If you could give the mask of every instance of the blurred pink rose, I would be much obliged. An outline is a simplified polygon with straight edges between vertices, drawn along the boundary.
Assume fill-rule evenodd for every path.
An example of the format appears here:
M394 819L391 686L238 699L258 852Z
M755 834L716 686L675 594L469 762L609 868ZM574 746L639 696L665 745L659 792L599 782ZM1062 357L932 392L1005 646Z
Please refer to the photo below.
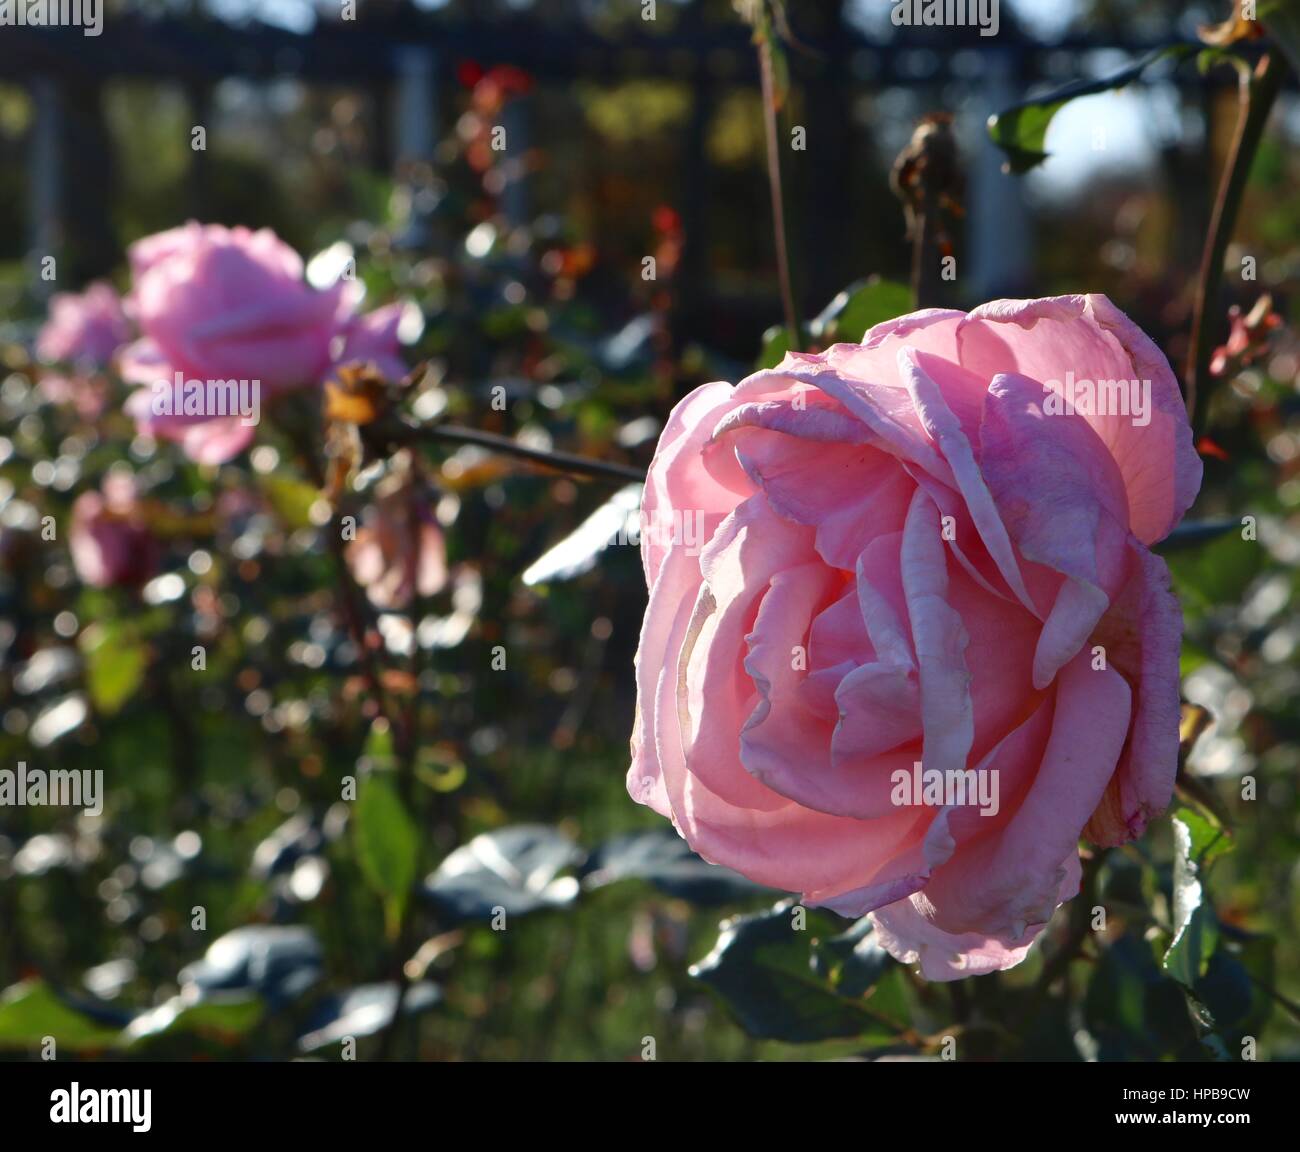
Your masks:
M157 572L159 547L149 528L138 501L134 480L127 475L111 474L104 480L101 491L83 492L73 503L69 539L69 546L75 570L82 583L96 587L119 586L137 587L148 581Z
M35 351L42 360L65 364L72 369L71 374L53 371L41 373L40 388L46 399L55 404L73 404L83 416L91 420L102 411L107 392L106 382L101 375L118 349L131 339L131 331L117 293L109 284L93 283L82 293L57 293L50 302L48 318L38 334Z
M416 594L425 597L434 595L446 585L447 573L444 537L421 490L413 484L405 483L379 495L366 510L346 553L349 569L372 603L381 610L398 610L408 605Z
M1016 965L1055 908L1079 889L1078 837L1113 846L1137 836L1170 800L1178 754L1180 613L1164 562L1147 549L1175 526L1199 490L1201 473L1176 381L1158 348L1102 295L990 303L969 313L928 309L875 327L861 345L839 344L818 355L790 354L777 369L699 388L677 405L662 435L644 493L642 552L650 593L637 660L639 704L628 783L631 796L668 817L702 856L851 917L871 912L883 945L931 979L946 980Z
M156 384L171 385L179 372L185 381L257 381L262 405L282 391L317 384L330 364L331 342L348 318L350 302L342 283L320 292L305 283L301 258L271 232L192 223L142 240L129 250L134 279L128 307L144 336L123 353L123 374L129 382L145 385L127 401L142 431L179 441L188 455L197 461L219 463L232 458L252 441L255 428L238 417L214 412L159 412L154 402Z
M51 298L48 318L38 334L36 349L41 360L63 362L97 370L105 368L116 351L131 338L131 331L118 295L109 284L93 283L82 293L57 293Z
M354 362L374 364L385 378L391 381L400 381L409 371L401 357L398 330L405 306L402 302L394 302L352 319L345 327L338 352L334 359L338 366Z

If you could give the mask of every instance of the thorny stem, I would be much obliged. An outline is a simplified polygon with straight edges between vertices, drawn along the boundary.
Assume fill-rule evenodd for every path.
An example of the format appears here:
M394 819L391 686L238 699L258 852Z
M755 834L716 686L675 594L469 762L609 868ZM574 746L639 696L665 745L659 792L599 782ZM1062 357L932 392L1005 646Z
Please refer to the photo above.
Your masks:
M939 213L937 197L933 191L927 188L923 193L923 201L915 219L911 273L911 284L914 307L919 309L937 306L937 292L939 265L938 229Z
M415 765L420 693L419 680L422 668L418 626L424 615L424 600L419 589L423 526L416 500L409 500L407 511L408 548L413 567L410 615L412 646L409 673L412 679L411 699L406 714L407 746L400 760L400 786L405 803L418 811L422 806L417 803L415 783ZM395 943L394 963L397 992L392 1018L383 1029L378 1046L378 1057L382 1061L391 1057L401 1027L404 1006L411 982L407 966L407 958L414 942L414 918L411 911L415 899L409 898L404 905ZM422 482L418 456L410 453L410 484L417 486Z
M413 713L399 723L397 712L388 710L379 666L367 642L368 626L361 593L347 565L341 532L336 518L326 533L336 569L338 601L352 642L357 649L359 662L369 695L392 732L406 784L412 778L415 750ZM392 962L398 993L393 1016L380 1037L379 1060L388 1059L402 1019L402 1009L409 981L406 975L405 959L413 939L413 920L408 899L393 943ZM291 418L282 425L294 444L303 466L314 485L324 492L328 483L324 469L314 450L310 433L306 426Z
M403 727L387 707L381 673L367 640L368 627L360 590L353 579L347 564L342 535L335 517L326 533L336 572L336 597L351 641L357 649L357 658L368 693L374 701L379 714L389 725L399 750L405 749L407 742ZM282 426L292 441L310 480L320 490L325 491L327 480L323 468L313 449L309 432L291 419Z
M491 451L514 456L553 470L600 479L616 479L632 482L643 482L646 477L645 469L568 453L530 447L505 436L460 426L439 423L417 424L404 421L374 429L374 435L392 445L415 445L425 441L438 440L479 446ZM370 434L371 428L363 428L363 434Z
M768 175L772 201L774 236L785 322L789 335L791 350L802 350L802 326L793 289L787 237L777 125L777 115L773 58L769 36L774 34L770 29L758 45L761 89L765 126Z
M1240 82L1240 111L1236 131L1221 179L1201 264L1195 298L1191 345L1186 366L1186 406L1194 435L1201 434L1209 396L1209 367L1212 351L1214 322L1218 313L1226 251L1232 236L1252 164L1271 110L1281 87L1286 70L1285 64L1271 52L1261 58L1252 75L1243 75Z

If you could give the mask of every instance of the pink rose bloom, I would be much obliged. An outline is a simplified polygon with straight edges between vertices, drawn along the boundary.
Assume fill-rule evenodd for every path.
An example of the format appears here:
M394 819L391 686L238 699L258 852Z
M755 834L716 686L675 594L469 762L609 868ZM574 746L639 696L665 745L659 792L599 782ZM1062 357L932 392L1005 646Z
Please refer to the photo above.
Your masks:
M75 570L83 584L98 587L119 586L136 587L146 583L157 571L159 549L138 502L134 480L127 475L111 474L103 481L102 491L85 491L73 502L69 546Z
M1164 562L1148 550L1174 527L1199 490L1201 471L1176 381L1158 348L1102 295L990 303L970 312L924 310L872 328L861 345L839 344L818 355L790 354L777 369L699 388L677 405L662 435L644 492L642 553L650 594L637 657L638 707L628 785L633 798L669 818L701 856L850 917L872 914L882 944L931 979L947 980L1017 965L1057 906L1079 890L1078 837L1113 846L1137 836L1169 802L1178 758L1180 612ZM1087 402L1083 382L1138 381L1112 415Z
M440 591L446 584L447 572L444 536L418 488L408 484L380 495L367 509L346 552L346 560L355 580L365 591L372 604L380 610L399 610L407 606L415 596L428 597Z
M112 287L104 283L93 283L82 293L57 293L51 298L47 320L38 334L36 349L38 356L45 361L70 363L96 370L105 368L118 348L130 340L131 332L120 299Z
M288 389L316 385L330 364L331 343L350 307L341 283L322 293L305 283L301 258L270 231L194 223L141 240L129 250L135 284L128 305L144 336L123 353L123 374L129 382L145 385L129 398L127 407L143 432L179 441L188 455L199 462L221 463L233 457L251 442L255 430L236 416L155 412L153 385L163 382L170 386L178 372L188 381L259 381L261 405Z
M39 386L46 399L55 404L73 404L84 417L94 419L102 411L106 394L106 383L99 375L108 365L116 351L131 339L131 331L117 293L107 283L93 283L82 293L58 293L51 298L48 317L37 336L36 353L42 360L67 364L77 370L71 375L56 372L42 373Z
M355 317L345 326L334 363L339 366L355 362L375 365L383 376L390 381L399 381L406 376L408 369L401 357L398 331L405 305L399 301L381 307L367 314Z

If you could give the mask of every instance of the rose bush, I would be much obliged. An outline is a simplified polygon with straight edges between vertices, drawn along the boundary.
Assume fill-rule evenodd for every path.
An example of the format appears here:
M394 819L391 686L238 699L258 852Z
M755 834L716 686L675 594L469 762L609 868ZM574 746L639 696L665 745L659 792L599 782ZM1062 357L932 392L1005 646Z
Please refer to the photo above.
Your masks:
M922 310L871 329L861 345L839 344L818 355L796 354L738 384L706 384L678 404L663 432L645 490L642 554L650 595L637 657L638 711L628 783L632 797L668 817L702 856L851 917L871 913L884 946L935 980L1014 966L1057 906L1079 889L1078 838L1112 846L1136 837L1169 800L1177 767L1181 617L1163 561L1148 550L1177 524L1199 489L1201 471L1176 381L1158 348L1106 299L1099 295L991 303L969 312ZM994 814L968 804L904 804L894 782L920 762L927 773L996 772L1001 800ZM1061 382L1135 380L1149 389L1147 418L1062 409ZM660 528L703 518L705 544Z

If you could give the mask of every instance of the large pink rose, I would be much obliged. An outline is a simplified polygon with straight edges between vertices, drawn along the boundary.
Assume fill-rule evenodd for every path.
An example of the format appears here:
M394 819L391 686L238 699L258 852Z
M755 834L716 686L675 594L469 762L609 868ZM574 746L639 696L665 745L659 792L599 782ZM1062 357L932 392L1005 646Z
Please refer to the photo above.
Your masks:
M642 549L650 596L637 659L639 705L628 784L632 797L668 817L702 856L851 917L871 912L883 945L931 979L945 980L1016 965L1056 907L1079 889L1078 838L1113 846L1135 837L1169 802L1177 765L1181 615L1163 561L1148 550L1175 526L1197 493L1201 473L1176 381L1158 348L1102 295L990 303L971 312L924 310L872 328L861 345L839 344L818 355L795 354L739 383L704 385L678 404L663 432L645 490Z
M157 413L153 405L153 385L172 382L178 372L185 380L212 381L239 380L258 381L262 405L280 391L317 384L329 366L332 340L340 332L354 301L342 283L320 292L305 283L301 257L270 232L193 223L137 242L129 251L135 284L128 303L144 337L123 353L123 375L129 382L147 385L132 396L127 405L143 431L179 441L193 459L219 463L239 453L253 438L254 428L236 418L215 414Z

